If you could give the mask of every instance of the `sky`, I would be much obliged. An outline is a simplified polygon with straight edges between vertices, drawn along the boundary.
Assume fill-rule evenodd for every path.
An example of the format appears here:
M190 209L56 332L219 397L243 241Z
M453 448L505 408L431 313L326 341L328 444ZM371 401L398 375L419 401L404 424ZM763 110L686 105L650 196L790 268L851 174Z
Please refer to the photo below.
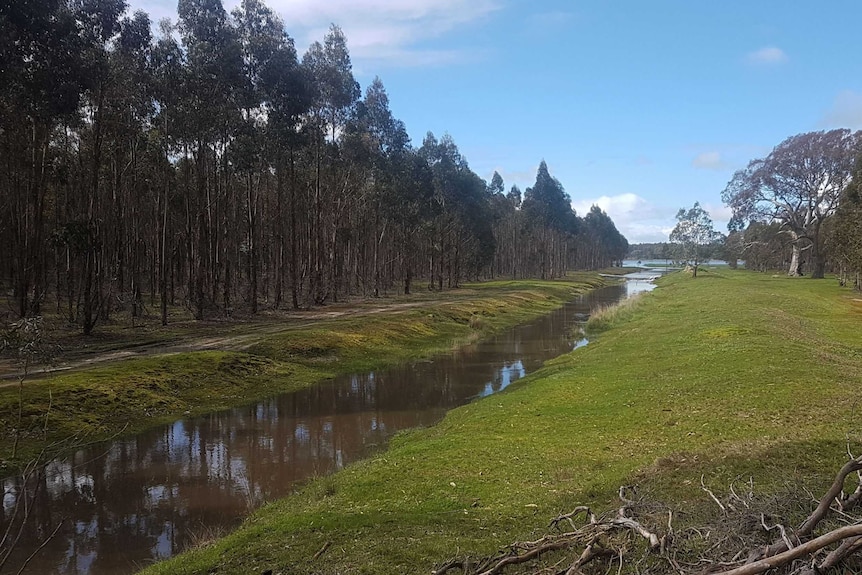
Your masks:
M311 42L322 40L331 22L345 31L356 77L364 91L378 75L387 90L393 115L404 122L416 147L430 130L438 137L449 132L474 172L489 181L495 170L502 175L507 191L514 183L524 190L535 181L536 169L543 159L571 197L574 209L583 216L594 203L604 209L631 243L667 241L680 208L690 208L697 200L710 214L717 230L725 232L730 213L720 198L732 174L794 134L840 127L862 129L862 63L854 30L862 18L862 3L857 0L730 0L709 2L678 0L264 0L281 17L301 56ZM130 0L130 8L145 10L155 22L166 16L176 21L176 0ZM223 0L230 11L239 0Z

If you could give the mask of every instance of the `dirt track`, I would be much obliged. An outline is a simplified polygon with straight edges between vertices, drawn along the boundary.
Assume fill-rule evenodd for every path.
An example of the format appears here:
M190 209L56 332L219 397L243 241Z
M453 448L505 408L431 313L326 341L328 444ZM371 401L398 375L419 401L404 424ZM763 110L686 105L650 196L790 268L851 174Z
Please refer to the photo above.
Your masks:
M129 358L210 350L233 351L243 351L265 338L287 330L301 328L316 322L341 318L386 313L397 313L405 310L441 304L440 300L429 299L415 302L394 302L383 305L377 302L371 307L367 301L350 304L339 304L328 309L317 309L306 311L292 311L260 316L251 320L187 322L180 323L183 334L169 340L143 342L128 338L117 337L114 341L90 351L87 338L76 334L65 338L70 345L69 351L55 365L29 370L28 379L44 377L52 373L81 369L97 364L124 360ZM18 385L17 379L24 373L14 361L7 358L0 358L0 388ZM206 331L207 336L195 336L194 332ZM229 332L229 335L218 335L218 331Z

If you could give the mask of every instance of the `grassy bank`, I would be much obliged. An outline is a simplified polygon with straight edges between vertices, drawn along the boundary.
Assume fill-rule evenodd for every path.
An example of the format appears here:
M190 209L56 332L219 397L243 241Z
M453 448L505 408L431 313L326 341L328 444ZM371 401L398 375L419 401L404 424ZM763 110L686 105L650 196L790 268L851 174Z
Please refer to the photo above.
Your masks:
M797 280L719 269L693 279L680 273L661 280L661 288L643 298L588 346L562 357L502 393L454 410L437 426L399 435L384 454L312 483L296 495L262 507L233 535L145 571L149 574L250 573L427 573L435 562L455 556L487 554L512 541L534 538L547 527L548 519L581 503L601 507L613 505L619 485L636 483L653 497L686 512L677 516L680 529L716 508L700 488L701 475L709 485L726 486L736 478L752 479L758 493L781 491L790 483L817 491L827 484L844 456L844 434L858 432L856 398L862 376L862 348L858 339L862 303L830 281Z
M93 441L119 434L127 434L182 417L249 403L256 399L314 384L335 374L367 370L438 352L549 311L581 293L606 282L595 274L574 274L565 281L487 282L440 294L424 294L363 303L354 308L336 307L338 317L323 320L319 314L279 324L270 318L260 325L248 322L226 327L228 349L232 341L240 351L202 351L162 354L106 363L99 366L25 382L21 390L12 381L0 390L0 423L4 432L0 440L0 458L8 470L47 447L55 452L84 441ZM19 442L14 458L15 429L19 427L19 390L24 392ZM188 344L189 333L180 334Z

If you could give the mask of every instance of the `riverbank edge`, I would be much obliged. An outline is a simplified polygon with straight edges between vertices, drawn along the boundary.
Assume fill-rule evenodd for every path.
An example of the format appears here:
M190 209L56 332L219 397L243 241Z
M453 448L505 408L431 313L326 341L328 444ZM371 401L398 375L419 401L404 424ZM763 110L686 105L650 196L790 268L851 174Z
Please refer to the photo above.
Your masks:
M425 293L414 306L402 296L394 303L381 299L379 307L347 316L301 323L274 330L268 320L266 333L254 337L254 324L243 326L242 350L207 350L160 354L126 359L24 381L23 386L11 385L0 389L0 424L5 431L0 441L0 468L7 474L29 461L65 454L86 444L134 434L185 417L192 417L245 405L264 398L307 387L343 373L365 372L410 360L435 355L545 314L588 291L619 282L591 272L580 272L556 281L523 280L482 282L442 293L432 301ZM20 419L22 431L15 446L15 432L19 419L19 399L23 400Z
M144 575L226 573L419 573L451 558L490 554L516 540L533 540L546 530L549 519L584 503L598 510L614 507L619 485L638 485L640 494L684 512L675 519L678 533L719 511L701 488L701 480L721 494L734 481L750 481L759 498L777 494L789 526L812 506L811 495L828 485L845 456L845 437L856 413L854 394L862 380L862 359L857 338L862 302L832 282L788 279L741 271L719 271L692 278L676 273L659 281L659 289L642 297L634 310L588 346L561 357L501 393L451 411L439 425L397 435L386 452L311 483L299 493L262 507L231 535L143 571Z

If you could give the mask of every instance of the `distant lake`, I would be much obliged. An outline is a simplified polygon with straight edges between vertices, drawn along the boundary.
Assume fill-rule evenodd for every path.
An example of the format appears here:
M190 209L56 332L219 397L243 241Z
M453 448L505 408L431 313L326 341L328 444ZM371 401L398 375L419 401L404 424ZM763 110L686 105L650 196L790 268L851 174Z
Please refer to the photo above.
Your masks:
M663 269L678 267L672 259L654 259L634 260L628 259L623 261L623 267L637 267ZM723 266L727 265L727 261L722 260L713 259L706 262L703 262L699 265L706 266ZM742 266L744 262L740 260L738 265Z

